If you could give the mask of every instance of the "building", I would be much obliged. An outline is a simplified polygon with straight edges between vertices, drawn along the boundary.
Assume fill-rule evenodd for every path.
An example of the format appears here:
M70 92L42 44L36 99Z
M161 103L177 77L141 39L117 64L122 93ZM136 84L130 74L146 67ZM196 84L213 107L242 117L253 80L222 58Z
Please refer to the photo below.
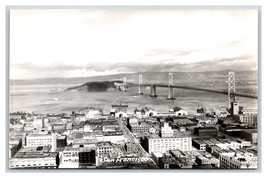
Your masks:
M257 114L240 114L239 113L238 118L240 122L248 124L249 126L253 126L257 125Z
M59 164L59 154L56 152L49 152L49 148L47 147L29 147L25 148L16 153L14 157L9 160L9 167L12 168L38 168L49 169L58 168Z
M53 153L56 149L56 136L57 135L46 132L41 132L39 133L35 133L29 134L26 138L26 145L27 147L42 146L51 146L51 150Z
M199 165L210 165L211 163L210 159L208 159L208 158L201 155L200 155L196 157L196 161L195 162Z
M149 133L151 126L149 124L143 123L139 123L141 124L131 124L129 127L130 131L133 133Z
M103 111L98 109L96 109L92 107L90 108L86 108L85 111L85 116L86 120L95 119L99 119L100 117L103 113Z
M142 107L144 108L140 109L135 108L134 113L136 117L141 118L145 118L155 116L157 116L157 112L153 109L150 107Z
M231 103L232 115L238 115L240 110L239 107L239 103L237 102L233 102Z
M21 147L22 149L22 138L11 138L9 141L9 158L13 157L20 149Z
M66 124L60 124L62 123L58 124L52 124L52 126L53 130L57 133L63 133L66 129Z
M44 118L38 118L40 119L35 119L33 120L33 124L34 128L38 129L42 129L44 126Z
M212 137L216 137L218 136L218 132L216 128L214 127L196 127L198 128L194 128L194 134L199 135L197 136Z
M74 114L76 119L73 118L71 119L75 121L76 120L77 120L77 116L80 117L79 120L85 121L85 120L100 119L100 117L103 113L104 112L100 109L98 109L92 107L86 108L79 110L79 114L72 113L73 116Z
M90 166L95 164L96 162L96 156L95 149L89 148L80 148L79 153L79 165L82 166L80 165L85 166Z
M189 161L188 160L183 158L169 157L160 157L158 163L160 168L165 169L192 169L192 167L193 163Z
M148 136L145 136L142 144L144 149L149 153L153 152L157 152L159 151L163 153L165 153L170 150L176 150L187 151L191 151L192 149L192 142L191 137L184 136L178 137L176 137L162 138L156 135L152 135Z
M254 109L243 108L241 111L242 114L247 115L247 114L250 115L257 115L257 111L258 110Z
M110 113L112 113L110 114L116 117L127 117L128 115L127 113L127 109L125 108L117 108L116 110L112 109Z
M155 110L149 107L145 107L143 108L142 109L142 114L143 112L145 116L148 117L157 116L157 112L155 111L153 111Z
M12 131L20 132L21 131L24 129L24 125L22 124L10 124L9 126L9 130Z
M98 156L103 155L105 155L113 152L113 147L111 142L99 142L96 144L97 150L96 148L96 153Z
M193 146L199 150L202 151L206 151L206 146L207 144L201 140L193 139L192 142L192 146Z
M178 110L174 110L176 116L187 116L188 114L188 112L180 108Z
M97 136L97 140L101 142L102 141L109 141L113 143L123 143L125 142L125 138L122 132L123 131L118 131L114 132L103 132L102 135Z
M26 146L26 136L27 136L26 132L11 132L10 134L9 132L10 138L11 139L22 139L22 146Z
M171 126L169 126L169 123L164 123L164 125L165 126L161 127L161 131L160 134L161 132L161 137L164 138L173 137L173 130Z
M67 146L67 136L64 135L62 136L57 137L57 148L61 148Z
M257 144L258 142L257 129L243 129L240 134L240 138L244 139L251 142L252 143Z
M139 150L135 143L130 142L126 142L124 147L127 152L130 153L134 153L139 151Z
M117 121L115 120L107 120L111 122L106 122L106 121L101 123L102 127L102 131L105 132L114 132L120 130L120 127Z
M66 130L72 130L73 126L73 123L66 123Z
M79 164L79 152L80 146L78 145L74 145L76 146L69 146L65 147L62 153L62 157L61 168L78 168Z
M86 132L92 132L95 130L92 130L96 127L93 125L85 124L83 129L85 133Z
M257 169L257 156L251 155L247 156L243 155L244 156L221 156L219 157L220 161L221 168L226 169Z
M9 120L12 119L21 120L19 119L26 118L28 114L24 112L16 112L14 113L10 113L9 116Z

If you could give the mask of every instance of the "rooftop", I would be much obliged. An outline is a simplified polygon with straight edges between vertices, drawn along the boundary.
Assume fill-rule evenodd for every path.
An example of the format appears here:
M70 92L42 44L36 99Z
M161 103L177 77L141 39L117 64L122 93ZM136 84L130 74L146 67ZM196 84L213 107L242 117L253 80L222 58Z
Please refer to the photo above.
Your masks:
M190 137L182 134L174 135L173 137L169 137L163 138L158 135L154 134L149 135L145 136L146 137L149 139L168 139L183 138L192 138Z
M79 152L89 152L93 150L95 150L95 148L93 147L81 147L79 150Z
M49 152L50 148L50 146L40 146L38 147L23 147L18 151L21 152L28 152L32 153L37 152L44 152L42 153L47 152Z
M15 158L30 158L28 159L33 158L54 158L59 154L55 152L46 153L40 152L19 152L15 154L14 157Z
M251 133L257 133L257 129L243 129L242 131L244 132Z
M79 150L79 147L67 146L64 148L64 151L68 151Z
M103 132L103 136L114 136L123 135L122 131L118 131L114 132Z
M27 136L29 137L34 137L47 136L52 135L48 132L41 132L37 133L32 133Z
M57 137L57 139L66 139L66 136L64 135Z

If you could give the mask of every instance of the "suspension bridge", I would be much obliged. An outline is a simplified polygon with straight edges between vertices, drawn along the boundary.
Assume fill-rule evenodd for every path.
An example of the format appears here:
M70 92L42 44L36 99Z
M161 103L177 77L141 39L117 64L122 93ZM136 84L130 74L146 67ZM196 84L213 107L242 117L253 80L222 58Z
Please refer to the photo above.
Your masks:
M256 99L258 98L258 96L253 94L240 93L236 92L236 85L235 87L236 79L235 72L231 71L229 71L227 76L228 78L227 82L228 84L227 89L228 87L228 91L222 91L213 89L209 89L196 87L191 86L181 85L174 84L174 80L175 76L174 77L173 73L169 73L164 77L165 82L167 78L169 84L155 83L154 84L150 82L144 83L143 80L143 76L139 74L139 80L138 84L132 84L132 86L138 86L138 94L143 94L143 89L146 87L150 87L150 96L153 97L157 97L157 88L161 87L162 88L168 88L168 95L167 100L174 100L176 99L174 95L174 89L180 89L191 90L209 92L227 95L228 97L228 108L230 108L232 103L236 101L236 97L243 97L247 98ZM126 77L123 77L123 85L125 89L127 85L126 78ZM245 83L245 81L241 79L240 83L241 82ZM123 90L126 91L126 90L127 89Z

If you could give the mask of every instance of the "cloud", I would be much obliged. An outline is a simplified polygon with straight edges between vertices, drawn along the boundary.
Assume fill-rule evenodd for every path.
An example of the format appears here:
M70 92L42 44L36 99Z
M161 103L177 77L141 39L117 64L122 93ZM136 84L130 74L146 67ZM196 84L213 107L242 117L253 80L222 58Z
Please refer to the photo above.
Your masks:
M10 13L10 78L29 78L89 76L151 71L187 71L220 70L226 68L247 69L251 70L251 66L257 65L257 51L258 15L256 10L209 10L145 9L112 9L102 8L77 10L68 9L54 10L15 10Z

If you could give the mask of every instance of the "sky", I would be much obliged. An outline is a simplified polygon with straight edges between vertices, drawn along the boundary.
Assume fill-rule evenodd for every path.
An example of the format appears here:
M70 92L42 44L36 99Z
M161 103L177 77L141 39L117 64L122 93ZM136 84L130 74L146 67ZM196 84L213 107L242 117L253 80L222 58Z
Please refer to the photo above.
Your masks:
M179 9L87 9L11 9L10 14L10 48L9 56L10 66L10 79L62 78L79 77L85 77L126 73L157 71L175 71L192 72L197 71L238 70L257 70L258 52L258 10L233 10L215 10L209 9L203 10L189 9L185 10Z

